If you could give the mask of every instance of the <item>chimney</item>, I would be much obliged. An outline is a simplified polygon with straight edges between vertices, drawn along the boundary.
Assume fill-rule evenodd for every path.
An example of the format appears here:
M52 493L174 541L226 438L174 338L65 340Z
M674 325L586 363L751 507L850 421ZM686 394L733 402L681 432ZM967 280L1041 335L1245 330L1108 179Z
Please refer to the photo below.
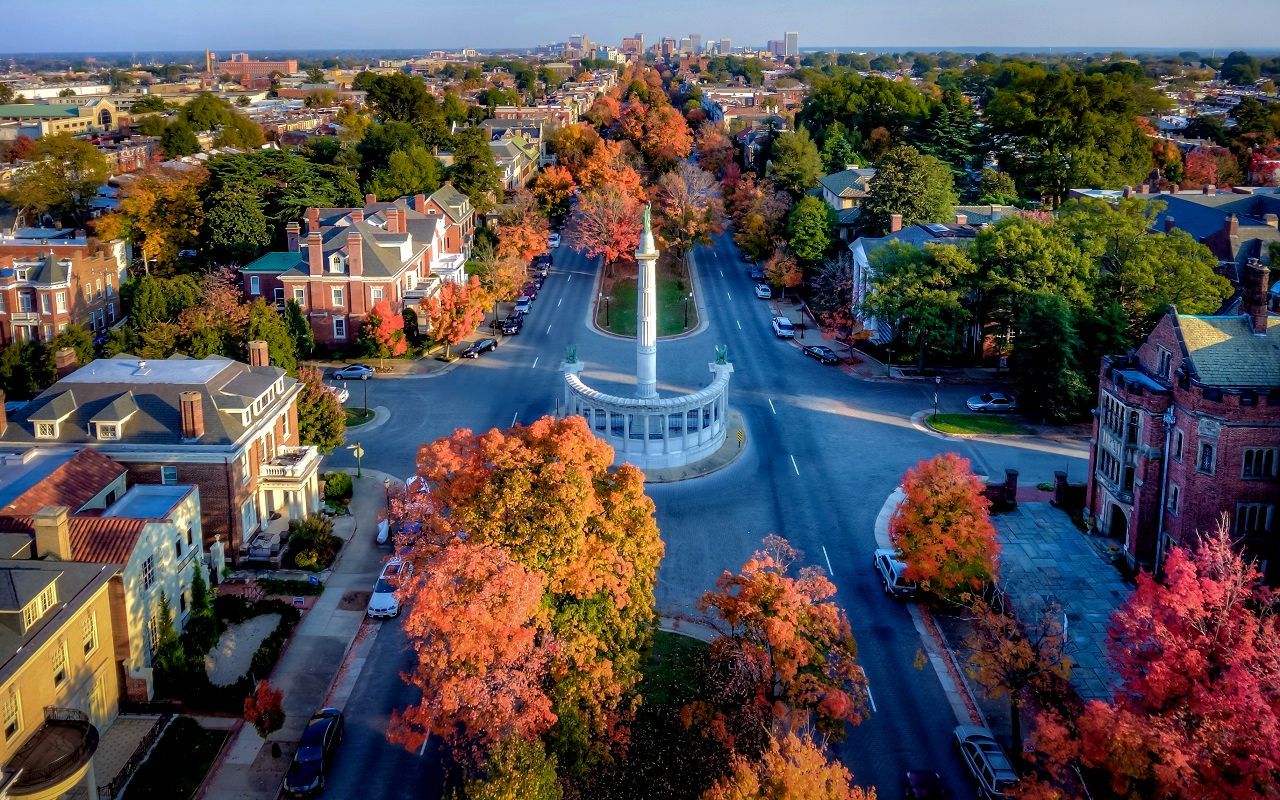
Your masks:
M1180 192L1181 188L1179 184L1173 182L1170 187L1170 193L1176 195Z
M69 510L66 506L57 506L49 505L41 508L34 516L35 542L36 557L67 561L73 559L69 536L68 514Z
M1266 225L1275 229L1280 228L1280 218L1274 213L1268 213L1264 215L1264 221Z
M78 361L76 351L70 347L64 347L57 350L54 355L55 367L58 379L62 379L73 372L78 368Z
M412 206L414 210L420 213L426 213L426 196L423 194L417 194L413 196Z
M357 277L363 274L363 265L362 261L363 249L362 236L358 231L350 230L347 235L347 255L348 275L351 277Z
M385 209L384 214L387 221L386 231L390 233L406 233L406 223L404 209L397 207Z
M1234 213L1228 215L1223 224L1223 231L1230 236L1234 236L1238 234L1239 226L1238 219Z
M306 245L307 249L308 270L308 274L312 276L317 276L323 274L324 270L323 241L322 237L319 231L313 231L308 234Z
M365 205L367 206L375 204L377 201L376 195L372 193L365 194Z
M890 232L897 232L901 231L903 223L903 216L900 214L890 214Z
M1164 219L1164 231L1167 233L1172 232L1176 226L1176 222L1174 217L1170 215L1166 215Z
M351 212L349 215L350 220L354 223L360 223L364 222L364 209L358 209Z
M187 441L198 440L204 435L204 420L202 408L202 396L196 391L186 391L179 395L181 423L181 438Z
M290 222L286 224L286 233L288 246L288 250L295 253L300 251L301 229L300 223L296 222Z
M955 217L955 225L968 225L968 219L967 214L957 213Z
M1250 317L1254 334L1258 336L1266 336L1269 313L1267 300L1269 277L1269 268L1255 259L1250 259L1245 269L1243 292L1243 311Z
M8 424L7 415L7 411L5 407L5 394L3 390L0 390L0 437L6 432Z
M1216 188L1214 184L1205 184L1203 188L1203 194L1207 196L1212 196L1216 195Z
M260 340L248 341L249 365L256 367L262 367L269 366L269 353L268 342Z
M1123 187L1122 197L1129 198L1133 197L1134 191L1132 186L1128 185Z
M315 207L309 207L306 211L307 232L310 234L314 232L319 232L320 228L319 217L319 209Z
M1151 188L1150 184L1142 184L1139 190L1141 195L1146 195L1150 193Z

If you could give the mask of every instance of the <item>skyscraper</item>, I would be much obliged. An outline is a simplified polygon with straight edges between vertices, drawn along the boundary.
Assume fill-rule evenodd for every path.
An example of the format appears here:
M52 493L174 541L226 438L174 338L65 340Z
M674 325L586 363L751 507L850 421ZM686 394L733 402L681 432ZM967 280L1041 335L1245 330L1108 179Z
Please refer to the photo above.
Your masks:
M732 52L731 39L727 37L719 39L719 53L722 55L728 55Z
M683 53L689 53L693 52L693 45L691 37L682 37L679 42L678 48L678 52Z
M702 51L702 34L694 33L689 35L690 43L690 52L696 55Z
M785 50L784 55L787 57L798 56L799 52L798 41L798 32L785 32Z

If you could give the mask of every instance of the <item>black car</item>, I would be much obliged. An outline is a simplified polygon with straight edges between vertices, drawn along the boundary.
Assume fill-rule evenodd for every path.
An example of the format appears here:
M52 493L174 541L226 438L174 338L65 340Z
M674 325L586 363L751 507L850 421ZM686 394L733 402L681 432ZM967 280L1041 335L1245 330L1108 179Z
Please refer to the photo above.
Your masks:
M527 297L531 300L536 300L538 293L538 287L534 282L526 283L522 290L522 295Z
M505 335L519 335L523 326L523 315L517 315L513 317L510 316L498 322L498 328L499 332Z
M937 772L924 770L914 770L906 772L907 786L906 797L910 800L945 800L950 795Z
M836 364L840 363L840 358L831 348L821 345L807 345L802 348L804 354L817 360L824 364Z
M323 788L326 775L330 768L343 735L344 720L341 711L335 708L323 708L315 713L309 721L300 740L298 749L289 768L284 787L286 792L295 796L303 796L317 793Z
M762 282L766 280L766 276L764 270L757 265L751 265L748 271L749 276L753 281Z
M461 353L461 357L466 358L477 358L482 353L497 349L498 341L492 338L483 338L472 344Z

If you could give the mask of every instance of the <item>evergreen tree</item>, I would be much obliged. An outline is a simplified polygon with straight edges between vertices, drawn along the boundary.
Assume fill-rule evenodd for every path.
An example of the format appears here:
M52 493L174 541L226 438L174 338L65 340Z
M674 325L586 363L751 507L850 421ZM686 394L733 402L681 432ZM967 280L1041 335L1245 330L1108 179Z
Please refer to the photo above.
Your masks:
M948 165L933 156L923 155L912 147L904 145L892 148L878 164L876 176L872 179L868 195L863 204L859 224L865 233L880 235L888 231L891 215L900 214L904 226L925 222L942 222L950 220L958 201L952 172Z
M234 263L246 263L271 244L271 235L267 219L258 195L246 185L229 185L210 195L205 201L205 237L215 256Z
M195 656L207 652L216 642L218 634L218 624L212 601L212 593L206 581L203 568L198 565L194 568L190 590L191 604L189 615L184 630L184 637L190 645L190 655Z
M956 89L949 89L944 93L942 102L933 106L919 136L919 149L922 153L936 157L949 164L954 174L962 177L972 164L977 153L977 142L979 135L977 115L967 99Z
M285 321L273 306L267 304L264 298L258 297L249 310L248 318L247 341L259 340L267 342L270 362L274 366L282 368L290 375L295 375L297 371L297 359L293 335Z
M86 328L78 324L70 324L55 336L46 349L50 360L51 369L55 369L52 365L54 356L57 351L65 347L70 347L76 352L76 366L82 366L95 359L93 334Z
M294 343L294 350L298 358L308 358L312 355L315 345L314 333L300 305L293 299L286 302L285 317L285 322Z
M797 258L808 264L815 264L824 258L834 239L833 233L836 225L835 212L822 199L806 196L796 204L789 215L787 222L787 237L788 245Z
M826 174L832 174L843 171L853 164L860 163L854 146L845 127L837 121L828 126L824 133L821 157Z
M778 137L773 145L769 163L769 175L779 187L788 191L795 197L801 196L809 189L813 187L823 170L823 164L816 146L806 129L802 128L796 131L785 133Z
M1019 333L1014 343L1014 360L1019 388L1019 402L1024 411L1055 424L1077 419L1087 408L1093 396L1079 367L1078 360L1080 342L1071 308L1060 295L1046 290L1032 295L1024 303L1019 324Z
M300 443L307 446L317 446L326 456L343 443L346 421L345 412L332 391L323 383L322 374L319 370L303 367L298 376L302 388L298 400L298 420Z
M449 170L449 177L455 188L467 195L478 212L483 213L491 209L502 190L500 175L486 137L480 128L467 128L457 134L457 143L453 152L454 161Z
M174 626L173 614L166 592L161 590L157 615L156 635L158 640L152 642L153 666L159 674L173 676L181 672L185 666L185 657L182 643Z

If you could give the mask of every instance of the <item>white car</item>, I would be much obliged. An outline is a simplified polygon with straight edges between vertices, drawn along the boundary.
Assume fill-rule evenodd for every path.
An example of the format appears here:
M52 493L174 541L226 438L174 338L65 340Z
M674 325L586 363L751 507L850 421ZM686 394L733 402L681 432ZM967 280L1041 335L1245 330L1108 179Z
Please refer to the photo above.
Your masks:
M335 385L326 386L330 392L333 393L339 404L345 404L349 398L349 391L345 386Z
M367 610L367 617L388 619L396 617L400 612L400 603L396 593L402 583L412 575L413 569L412 564L393 557L384 567L371 596Z
M794 339L794 326L787 317L781 316L777 316L772 319L771 325L774 335L778 338Z
M980 786L979 796L988 800L1003 800L1018 781L1018 776L1007 756L988 729L979 726L961 725L954 729L955 740L967 767Z
M772 299L772 294L771 287L765 283L755 283L755 293L758 299Z
M897 550L883 548L874 550L873 565L882 582L885 592L890 596L909 596L915 594L918 589L917 583L905 579L906 566Z
M560 247L561 243L561 237L559 233L551 233L548 238L548 245L549 249L556 249Z

